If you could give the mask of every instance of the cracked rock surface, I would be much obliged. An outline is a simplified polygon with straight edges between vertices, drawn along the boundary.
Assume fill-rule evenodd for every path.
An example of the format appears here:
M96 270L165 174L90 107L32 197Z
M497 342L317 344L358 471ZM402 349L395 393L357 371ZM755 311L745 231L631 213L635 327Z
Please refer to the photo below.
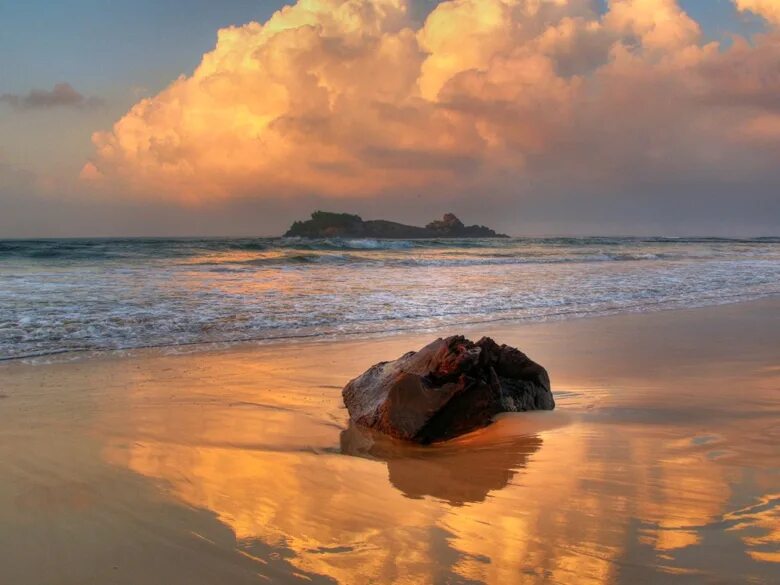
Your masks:
M444 339L438 339L416 352L409 352L395 361L378 363L347 384L341 393L353 422L400 439L422 443L446 440L488 425L498 413L537 410L552 410L555 405L546 370L517 349L496 343L486 336L475 343L462 336L454 336Z

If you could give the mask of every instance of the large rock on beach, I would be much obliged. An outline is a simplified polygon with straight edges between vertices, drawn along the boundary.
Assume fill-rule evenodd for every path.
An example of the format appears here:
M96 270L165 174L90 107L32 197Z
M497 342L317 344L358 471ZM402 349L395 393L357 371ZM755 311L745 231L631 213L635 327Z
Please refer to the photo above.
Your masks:
M498 413L538 410L552 410L555 406L547 371L516 348L498 344L488 337L474 343L461 335L435 341L416 352L410 352L394 361L376 364L344 387L342 395L351 418L355 423L401 439L422 443L429 443L448 439L487 426Z

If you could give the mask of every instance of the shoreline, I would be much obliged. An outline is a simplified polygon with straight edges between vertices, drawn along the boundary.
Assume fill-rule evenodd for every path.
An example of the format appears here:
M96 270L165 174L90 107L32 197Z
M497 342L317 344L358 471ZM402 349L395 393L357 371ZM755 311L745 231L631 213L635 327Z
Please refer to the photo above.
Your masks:
M123 348L85 349L65 349L48 352L18 356L0 356L0 368L9 364L44 365L116 356L131 357L137 352L179 353L184 354L224 350L232 348L257 347L280 344L317 343L348 341L370 341L387 336L415 336L427 333L434 334L456 328L472 331L480 327L503 326L507 327L603 318L625 315L640 315L671 311L692 311L722 306L768 302L780 298L780 293L768 293L760 295L733 295L723 300L707 299L711 302L689 306L675 306L667 301L637 305L633 307L621 307L612 311L596 310L591 312L577 311L562 311L539 317L518 318L511 317L469 321L460 323L447 323L430 327L403 327L374 331L353 331L294 334L276 337L261 337L235 340L215 341L197 341L172 344L146 345ZM454 334L450 332L442 336Z
M519 348L550 371L557 410L500 415L491 426L448 442L422 447L369 436L351 426L341 400L342 385L376 362L395 358L430 341L431 332L356 339L242 345L189 352L143 350L51 364L0 364L0 565L6 578L17 585L169 583L175 585L389 582L484 583L576 582L584 585L646 583L771 583L780 565L780 456L780 363L780 298L745 303L536 323L497 323L456 333L486 335Z

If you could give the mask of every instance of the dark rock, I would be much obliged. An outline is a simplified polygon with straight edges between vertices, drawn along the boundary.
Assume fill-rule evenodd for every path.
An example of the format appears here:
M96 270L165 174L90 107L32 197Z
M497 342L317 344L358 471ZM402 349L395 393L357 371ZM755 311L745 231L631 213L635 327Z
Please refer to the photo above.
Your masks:
M443 219L429 223L425 228L439 232L446 232L462 230L466 227L453 213L446 213L443 217Z
M474 344L461 335L435 341L417 352L410 352L395 361L376 364L359 377L349 382L341 392L353 422L401 439L422 443L445 440L488 425L497 413L554 409L554 402L547 371L517 349L497 344L490 338L483 338Z
M442 220L431 222L425 227L412 226L384 220L374 220L364 221L361 217L352 214L315 211L308 221L295 221L284 237L329 238L337 237L348 238L411 239L436 238L504 238L509 237L482 226L466 226L454 215L448 212Z

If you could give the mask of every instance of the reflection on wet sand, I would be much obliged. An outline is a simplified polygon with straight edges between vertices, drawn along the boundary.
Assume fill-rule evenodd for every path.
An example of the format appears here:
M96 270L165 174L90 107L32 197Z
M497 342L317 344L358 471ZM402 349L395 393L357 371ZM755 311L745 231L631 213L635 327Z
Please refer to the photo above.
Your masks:
M556 380L558 411L503 416L491 427L449 443L428 447L402 445L349 425L339 397L339 382L377 359L418 342L404 338L375 343L299 344L294 352L275 346L169 356L155 354L89 363L94 388L86 391L93 405L83 429L64 429L57 437L57 465L73 465L67 489L47 487L41 469L27 473L43 486L25 496L11 484L0 487L16 498L15 527L39 513L95 514L95 499L102 499L104 520L124 535L143 518L167 549L195 550L193 541L223 562L212 572L191 570L177 581L175 563L154 566L146 582L189 583L225 582L230 550L255 569L252 577L239 582L392 583L707 583L775 583L780 572L780 489L776 444L778 423L777 368L746 340L753 365L735 369L733 361L718 361L716 348L706 347L713 360L686 371L677 347L666 357L657 344L653 363L675 363L676 386L668 383L671 375L638 365L647 340L631 341L665 317L653 315L613 320L609 336L590 336L600 321L548 325L528 337L539 341L533 355L567 376ZM721 315L714 309L698 317L678 312L662 329L665 335L695 327L695 319ZM637 369L634 378L624 368L613 384L604 374L618 350ZM77 366L61 366L51 371L58 384L77 384L85 378ZM566 363L552 350L581 334L595 341L578 352L568 347ZM16 425L0 428L0 437L44 432ZM517 345L531 328L496 335ZM111 495L127 509L133 511L128 520L111 507ZM735 387L749 397L736 407L728 398ZM3 472L18 479L25 475L1 462ZM86 461L96 471L85 474Z
M145 443L133 446L128 466L135 471L167 481L165 488L191 506L213 510L236 534L240 546L250 549L258 545L289 548L296 555L292 562L306 572L331 576L345 583L356 578L384 582L405 575L413 582L453 575L472 580L498 583L511 581L520 574L542 576L563 582L615 582L618 575L640 575L654 564L674 572L714 576L737 567L720 566L717 558L689 568L674 552L698 545L708 533L719 532L731 497L730 486L719 465L705 458L676 458L674 447L659 453L657 440L641 437L629 429L615 429L614 435L600 438L591 427L577 425L534 437L520 438L508 451L486 447L419 459L382 454L383 463L330 454L257 452L251 450ZM733 514L743 521L731 523L721 535L734 548L742 537L747 554L760 561L770 560L778 539L771 522L777 499ZM649 453L662 459L647 466ZM516 476L517 469L528 463L526 473ZM645 564L634 568L631 555ZM473 475L471 486L463 477Z
M341 582L514 582L522 577L572 583L611 583L662 575L714 579L719 575L753 575L760 582L773 572L769 562L778 537L761 516L776 509L774 500L751 512L738 512L750 529L724 521L744 484L743 472L712 456L721 446L716 439L689 434L685 428L660 424L651 426L592 423L587 418L529 435L513 435L505 429L524 415L499 421L496 426L458 442L429 449L396 444L351 427L340 433L332 427L324 445L308 449L299 444L273 450L262 447L229 447L232 428L254 428L258 445L281 445L279 429L306 428L308 416L294 411L270 411L266 422L255 412L224 410L225 420L203 429L209 440L200 442L198 430L191 427L184 407L159 429L146 425L129 448L109 448L106 453L110 460L145 476L165 480L162 488L190 506L211 510L236 534L240 548L250 554L254 546L277 547L292 551L291 563L305 573L332 577ZM747 559L719 558L706 553L712 538L728 549L746 551ZM214 436L219 428L225 429L225 437Z
M539 449L542 443L538 436L522 436L502 441L476 441L473 436L465 440L430 446L409 445L377 434L354 425L350 422L348 428L341 433L340 440L342 454L369 458L386 462L389 482L407 498L418 499L429 496L456 506L471 503L483 502L491 492L504 488L521 468L525 468L528 457Z

